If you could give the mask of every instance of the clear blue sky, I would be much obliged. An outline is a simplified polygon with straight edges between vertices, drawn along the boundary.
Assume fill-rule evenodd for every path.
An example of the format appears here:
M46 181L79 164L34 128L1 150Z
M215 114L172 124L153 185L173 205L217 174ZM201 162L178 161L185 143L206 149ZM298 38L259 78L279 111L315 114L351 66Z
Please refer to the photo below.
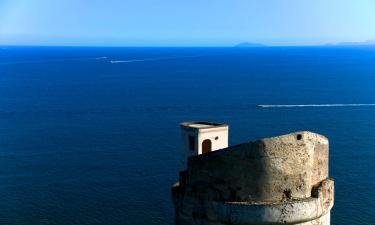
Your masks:
M375 38L375 0L369 0L131 0L0 0L0 44L5 45L78 45L123 46L227 46L246 41L276 45L306 45L347 41L362 41Z

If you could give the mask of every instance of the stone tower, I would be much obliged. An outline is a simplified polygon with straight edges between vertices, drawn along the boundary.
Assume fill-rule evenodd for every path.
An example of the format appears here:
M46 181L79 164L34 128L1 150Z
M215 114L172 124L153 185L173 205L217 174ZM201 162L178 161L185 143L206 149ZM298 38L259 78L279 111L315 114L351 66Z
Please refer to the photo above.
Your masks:
M334 198L334 181L328 177L328 140L323 136L311 132L303 131L246 143L202 154L197 154L189 157L187 161L187 169L180 172L180 180L172 187L172 194L175 207L176 219L176 225L222 225L226 224L237 225L286 224L315 225L330 225L330 211L333 206Z

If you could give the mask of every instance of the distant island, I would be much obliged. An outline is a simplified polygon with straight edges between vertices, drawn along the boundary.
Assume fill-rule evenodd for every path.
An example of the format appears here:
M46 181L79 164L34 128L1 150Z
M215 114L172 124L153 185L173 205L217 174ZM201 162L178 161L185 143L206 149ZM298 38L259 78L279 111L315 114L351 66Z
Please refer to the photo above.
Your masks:
M375 46L375 40L366 40L368 41L360 42L345 42L337 43L336 46Z
M345 46L349 47L351 46L355 47L356 46L375 46L375 40L365 40L367 41L359 42L344 42L332 43L312 45L306 45L309 46L322 46L333 47L338 46L336 47ZM284 45L267 45L259 43L246 42L242 42L233 46L235 47L239 47L243 48L250 47L267 47L282 46L286 46ZM294 45L297 46L304 46L302 45Z
M243 43L240 43L234 46L237 47L265 47L267 46L259 43L241 42Z

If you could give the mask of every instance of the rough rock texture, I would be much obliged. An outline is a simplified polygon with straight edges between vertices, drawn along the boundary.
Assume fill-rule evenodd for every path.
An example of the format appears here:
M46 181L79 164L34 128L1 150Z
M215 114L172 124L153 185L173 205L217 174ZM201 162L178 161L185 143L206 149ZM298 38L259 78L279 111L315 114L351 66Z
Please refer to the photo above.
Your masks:
M174 185L172 191L176 212L176 225L199 224L204 225L239 224L292 224L315 225L330 225L330 219L329 212L333 205L333 190L334 184L332 180L328 178L328 140L323 136L309 132L298 132L290 134L256 141L234 146L202 155L193 156L188 159L187 170L180 172L180 181Z

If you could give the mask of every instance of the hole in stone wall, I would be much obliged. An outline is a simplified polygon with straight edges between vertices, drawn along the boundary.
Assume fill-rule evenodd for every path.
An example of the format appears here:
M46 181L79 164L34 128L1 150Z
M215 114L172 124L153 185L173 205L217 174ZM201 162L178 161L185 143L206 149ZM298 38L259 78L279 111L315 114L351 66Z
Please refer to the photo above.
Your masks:
M284 197L284 198L288 199L292 199L291 198L292 191L289 189L283 191Z
M302 134L297 134L297 138L296 136L297 140L302 140Z

